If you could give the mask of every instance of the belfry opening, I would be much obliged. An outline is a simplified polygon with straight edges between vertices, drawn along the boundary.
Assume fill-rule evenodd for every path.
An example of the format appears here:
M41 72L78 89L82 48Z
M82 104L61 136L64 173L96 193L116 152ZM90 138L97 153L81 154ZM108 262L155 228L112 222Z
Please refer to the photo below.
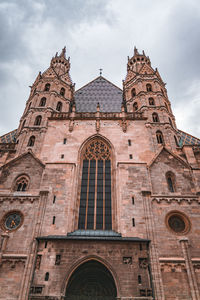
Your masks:
M84 263L75 270L71 276L68 283L66 290L65 300L112 300L116 299L117 295L117 291L113 277L109 270L105 266L99 262L95 260L91 260Z

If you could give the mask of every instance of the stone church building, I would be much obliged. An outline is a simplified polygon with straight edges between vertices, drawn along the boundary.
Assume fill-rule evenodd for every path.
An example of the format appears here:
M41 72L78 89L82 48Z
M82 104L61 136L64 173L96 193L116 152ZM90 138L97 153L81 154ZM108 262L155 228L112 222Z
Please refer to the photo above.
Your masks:
M101 75L76 91L70 75L70 61L64 48L61 53L52 58L49 69L38 75L33 85L17 130L0 137L0 299L5 300L115 300L200 300L200 140L178 129L173 114L165 85L157 69L152 68L149 57L135 49L133 57L128 58L127 73L122 89L114 85Z

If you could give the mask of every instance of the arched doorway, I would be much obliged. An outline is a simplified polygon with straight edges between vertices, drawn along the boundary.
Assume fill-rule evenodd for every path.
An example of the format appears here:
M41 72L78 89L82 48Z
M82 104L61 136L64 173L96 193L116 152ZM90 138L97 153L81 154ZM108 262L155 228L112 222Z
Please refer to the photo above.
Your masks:
M117 292L114 280L109 270L102 264L95 260L91 260L84 263L76 269L70 278L66 290L66 294L65 299L68 300L112 300L116 299Z

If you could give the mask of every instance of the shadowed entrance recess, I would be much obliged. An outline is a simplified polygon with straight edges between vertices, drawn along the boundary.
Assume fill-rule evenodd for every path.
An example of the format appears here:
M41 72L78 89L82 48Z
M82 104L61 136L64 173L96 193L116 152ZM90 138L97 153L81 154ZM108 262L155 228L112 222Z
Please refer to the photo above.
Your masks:
M66 290L66 294L65 299L68 300L112 300L116 299L117 293L115 284L112 276L108 269L103 265L95 260L91 260L91 261L84 263L76 269L69 280L68 285Z

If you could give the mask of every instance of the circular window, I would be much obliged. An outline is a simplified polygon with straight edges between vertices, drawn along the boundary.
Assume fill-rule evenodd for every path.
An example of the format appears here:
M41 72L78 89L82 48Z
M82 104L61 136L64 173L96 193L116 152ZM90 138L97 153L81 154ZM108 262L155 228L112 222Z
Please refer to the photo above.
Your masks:
M170 212L166 217L166 221L168 228L172 231L177 234L184 234L188 232L190 228L190 222L188 218L182 213L181 212L173 211L175 212Z
M21 212L17 211L12 211L8 213L3 217L1 224L1 227L5 230L7 230L12 231L17 229L22 225L23 221L23 216Z

